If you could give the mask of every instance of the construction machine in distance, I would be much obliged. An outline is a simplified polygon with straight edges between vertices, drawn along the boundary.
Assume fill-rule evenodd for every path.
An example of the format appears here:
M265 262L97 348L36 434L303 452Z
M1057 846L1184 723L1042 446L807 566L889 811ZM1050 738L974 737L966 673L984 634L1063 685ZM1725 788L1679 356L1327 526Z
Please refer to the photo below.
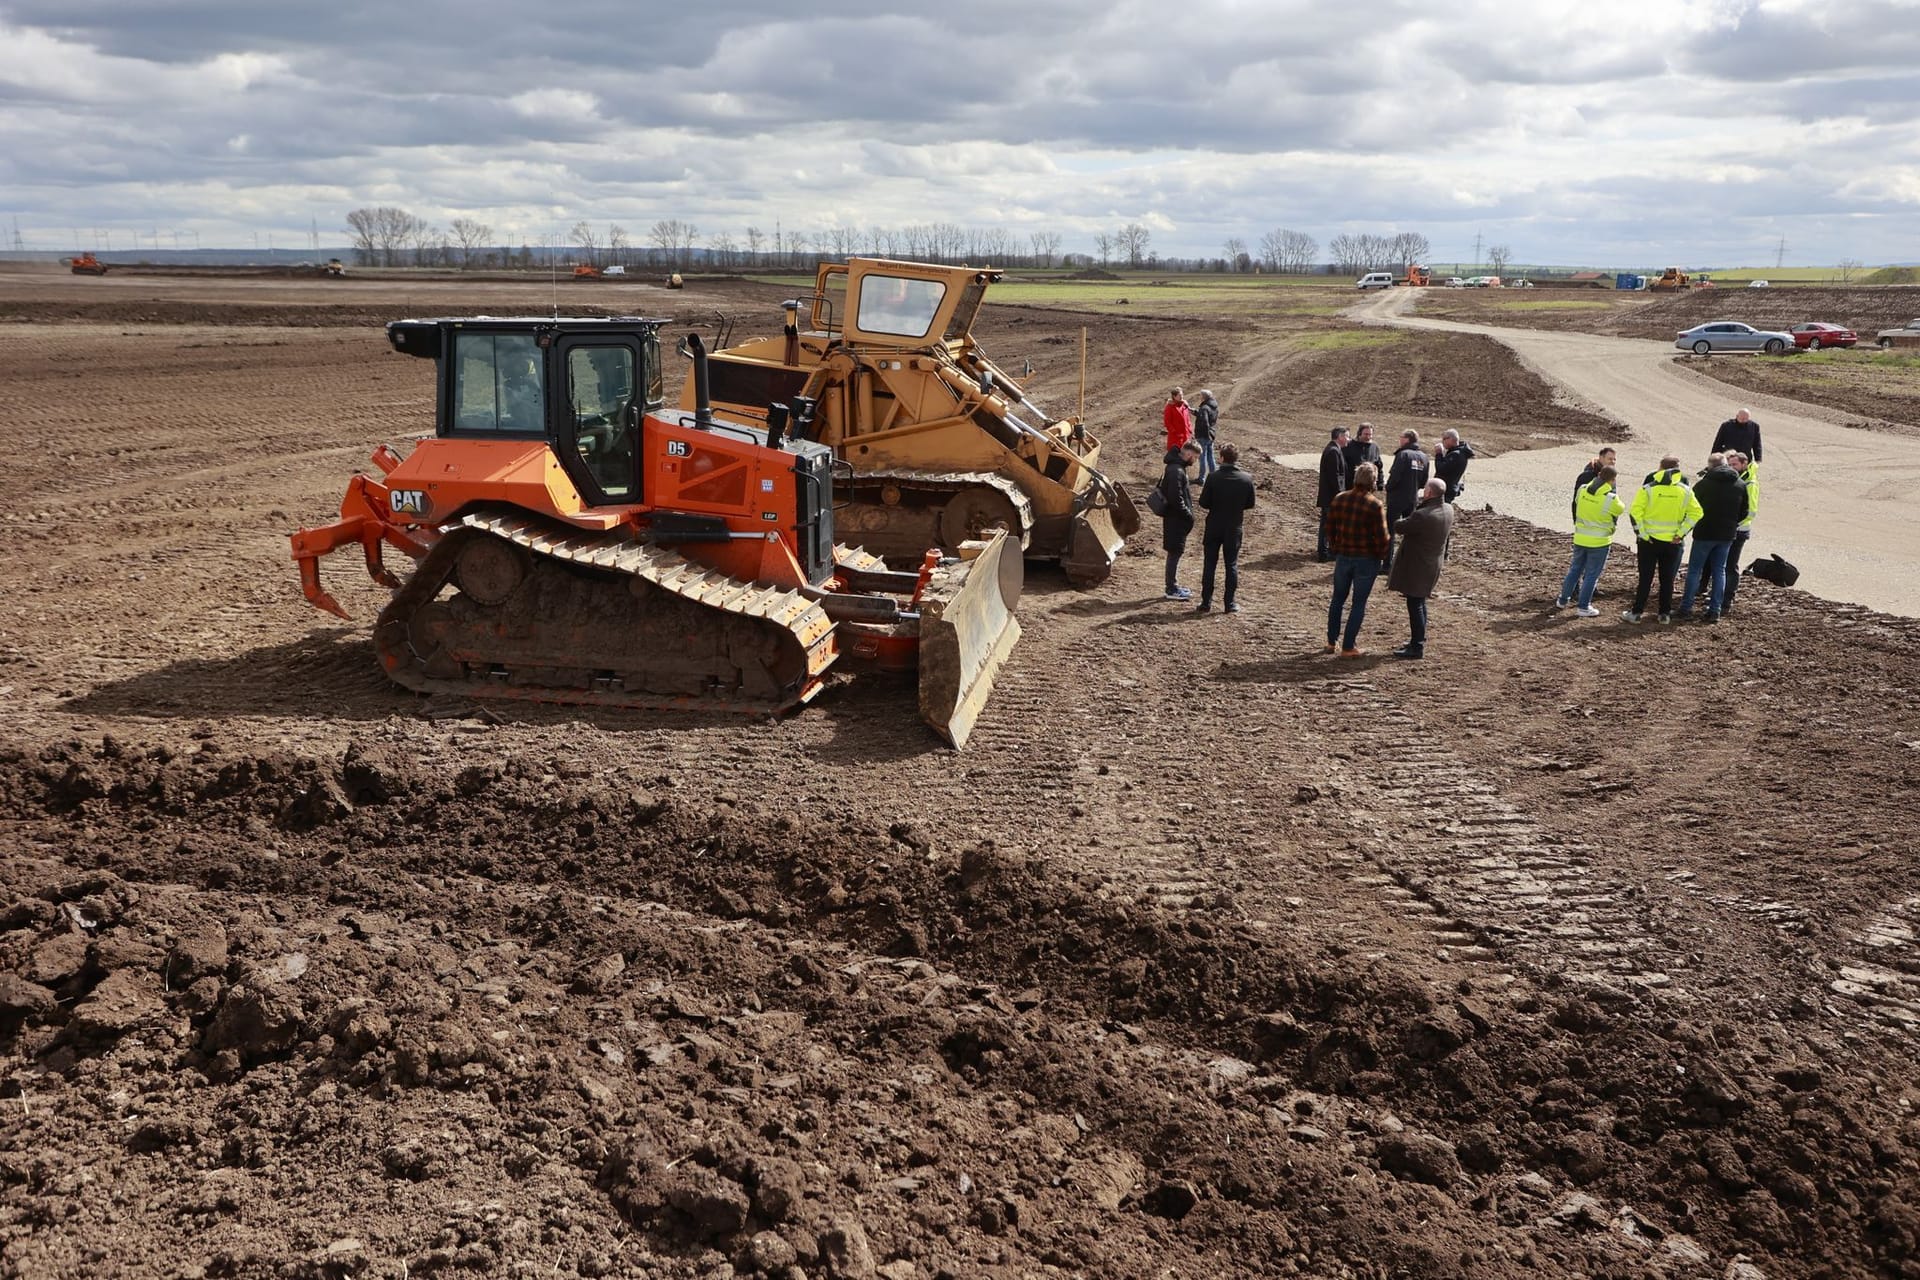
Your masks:
M1671 291L1684 290L1690 287L1691 277L1676 267L1668 267L1660 276L1647 278L1646 287L1649 291Z
M809 438L813 405L791 400L752 424L716 416L706 396L707 356L697 336L687 338L697 402L690 412L665 410L658 320L639 318L475 318L400 320L386 326L393 350L437 362L436 428L403 459L383 444L372 456L378 475L358 474L349 482L337 522L291 535L305 598L326 612L348 616L320 581L321 557L357 544L374 579L394 592L374 627L376 654L393 680L416 691L587 705L781 712L812 700L837 663L918 672L920 715L955 747L964 743L1020 630L1012 612L1021 588L1022 558L1004 533L967 545L956 559L929 553L908 573L835 542L836 491L847 473L828 447ZM417 562L404 580L384 565L386 546Z
M1100 443L1077 417L1053 418L981 350L971 330L988 287L1002 279L1000 270L857 258L819 266L813 296L787 301L783 336L724 346L712 355L712 389L715 405L732 414L763 421L776 405L798 396L817 405L812 435L852 468L841 518L846 535L891 561L910 561L931 545L950 550L993 529L1004 529L1027 558L1057 561L1076 586L1105 581L1124 540L1140 528L1140 513L1124 487L1098 469Z
M110 266L100 261L93 252L85 252L67 260L72 274L103 276L108 272Z
M1425 287L1431 285L1431 276L1430 269L1423 265L1409 263L1404 276L1396 279L1395 284L1416 287Z
M590 264L577 264L572 271L572 279L576 281L597 281L603 279L600 269Z

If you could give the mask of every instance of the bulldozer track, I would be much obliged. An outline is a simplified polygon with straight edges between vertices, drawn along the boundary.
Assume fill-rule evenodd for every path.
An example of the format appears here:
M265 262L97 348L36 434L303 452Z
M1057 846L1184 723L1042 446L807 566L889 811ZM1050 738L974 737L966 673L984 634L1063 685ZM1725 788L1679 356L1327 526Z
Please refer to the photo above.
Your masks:
M993 472L932 472L913 469L892 469L857 473L847 488L851 495L873 495L856 499L877 502L880 492L888 486L899 487L904 503L916 496L924 501L915 505L933 505L923 499L939 496L945 502L962 493L983 487L995 491L1012 504L1019 528L1008 532L1015 535L1023 552L1029 547L1035 519L1031 498L1010 480Z
M811 700L835 655L832 622L815 602L788 588L746 583L626 534L595 534L514 514L475 513L450 526L381 615L374 637L383 663L396 681L415 690L601 706L779 712ZM454 581L461 552L482 536L498 539L530 553L530 566L503 603L470 602L465 633L449 626L443 641L427 617L443 587ZM572 592L568 604L604 620L600 626L562 622L578 649L557 648L533 658L514 651L505 632L514 625L536 628L550 617L574 618L542 607L521 619L497 616L506 604L532 590ZM565 583L536 583L544 562L575 571ZM668 616L667 598L683 606L678 616ZM492 658L485 653L490 643L502 646Z

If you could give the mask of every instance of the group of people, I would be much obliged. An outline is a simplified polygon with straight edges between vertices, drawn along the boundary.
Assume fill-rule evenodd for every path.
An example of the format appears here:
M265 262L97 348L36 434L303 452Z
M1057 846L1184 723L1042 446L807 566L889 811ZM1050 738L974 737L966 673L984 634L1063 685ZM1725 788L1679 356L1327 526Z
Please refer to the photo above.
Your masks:
M1388 572L1388 588L1406 597L1410 638L1393 656L1409 659L1423 659L1427 632L1427 605L1448 554L1454 519L1453 504L1465 488L1465 474L1475 452L1454 428L1445 430L1430 457L1415 430L1403 430L1381 492L1382 460L1371 423L1361 422L1356 428L1334 427L1321 454L1319 470L1317 560L1334 562L1333 595L1329 607L1326 650L1347 658L1365 656L1356 643L1379 572Z
M1212 610L1218 571L1224 561L1223 607L1226 612L1237 612L1238 566L1245 512L1256 504L1253 477L1238 465L1239 451L1230 444L1215 444L1219 406L1211 390L1198 392L1198 404L1190 405L1179 386L1171 389L1163 416L1167 439L1163 476L1157 487L1158 509L1163 519L1163 546L1166 553L1165 598L1172 601L1191 602L1192 592L1178 583L1178 567L1197 519L1196 509L1205 512L1201 598L1195 608L1202 614ZM1200 488L1196 501L1188 469L1198 464Z
M1573 552L1554 604L1584 618L1600 616L1592 601L1621 517L1628 518L1636 538L1638 585L1632 605L1621 617L1631 624L1644 620L1657 578L1657 621L1692 618L1705 590L1703 621L1715 624L1730 613L1737 597L1741 562L1760 503L1761 428L1743 408L1716 433L1706 467L1689 482L1676 455L1667 455L1627 502L1618 492L1617 451L1605 447L1577 477L1572 495ZM1335 565L1324 651L1348 658L1365 656L1357 642L1379 574L1387 573L1387 588L1406 598L1410 636L1394 657L1424 659L1428 628L1428 604L1448 557L1457 501L1475 451L1451 428L1429 455L1416 430L1402 431L1390 465L1385 466L1370 423L1334 428L1320 457L1316 559ZM1154 507L1163 516L1166 600L1189 602L1194 593L1178 583L1179 566L1200 511L1205 513L1200 613L1213 608L1218 569L1224 561L1223 608L1237 613L1238 566L1245 512L1255 505L1255 485L1232 444L1216 445L1220 405L1211 391L1201 391L1193 403L1176 387L1170 391L1163 416L1167 447ZM1692 550L1680 577L1682 554L1691 539ZM1676 581L1683 583L1677 609L1673 600Z
M1629 505L1616 493L1616 450L1603 448L1576 480L1572 503L1574 525L1572 558L1555 600L1556 609L1574 605L1577 617L1600 616L1592 602L1597 582L1609 556L1620 516L1626 515L1635 533L1638 579L1634 601L1621 618L1634 625L1644 620L1657 577L1657 621L1662 624L1692 617L1704 586L1707 592L1702 621L1715 624L1731 611L1737 598L1742 558L1759 510L1761 441L1759 425L1744 408L1720 425L1705 467L1691 483L1684 477L1678 455L1669 454L1645 477ZM1691 544L1678 609L1673 606L1674 587L1689 540Z

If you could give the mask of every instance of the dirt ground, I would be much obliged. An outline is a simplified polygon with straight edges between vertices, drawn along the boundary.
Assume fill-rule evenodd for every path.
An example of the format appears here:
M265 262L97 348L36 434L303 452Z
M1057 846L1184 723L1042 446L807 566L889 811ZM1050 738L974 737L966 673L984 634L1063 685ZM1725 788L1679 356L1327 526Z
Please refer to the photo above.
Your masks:
M1330 353L1266 322L1144 321L989 307L988 344L1060 409L1075 397L1079 327L1092 327L1089 415L1124 479L1154 475L1164 387L1211 384L1259 476L1238 615L1200 616L1160 601L1157 536L1139 537L1095 591L1031 570L1018 646L965 753L938 747L902 685L851 680L783 721L448 705L398 691L377 670L367 628L382 595L342 556L328 578L359 622L343 626L301 602L283 535L325 518L369 448L430 424L426 367L388 353L375 321L407 314L545 309L541 287L1 276L0 440L13 463L0 540L0 1272L11 1276L1306 1277L1920 1277L1919 705L1907 694L1920 624L1749 582L1724 626L1652 629L1550 615L1565 537L1464 510L1424 664L1321 656L1329 574L1311 559L1312 478L1262 461L1316 448L1333 422L1452 423L1503 448L1525 447L1552 397L1494 344L1441 338ZM657 314L755 313L777 289L632 293ZM1361 642L1378 655L1405 638L1399 597L1378 595ZM1601 601L1617 612L1632 566L1616 556Z

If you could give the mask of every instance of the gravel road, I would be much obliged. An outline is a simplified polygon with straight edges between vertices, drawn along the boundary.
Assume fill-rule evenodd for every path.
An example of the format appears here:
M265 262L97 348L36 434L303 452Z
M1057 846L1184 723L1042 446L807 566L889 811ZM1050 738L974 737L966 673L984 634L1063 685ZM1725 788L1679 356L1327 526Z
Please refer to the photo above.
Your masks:
M1745 402L1764 428L1763 508L1750 549L1758 556L1778 552L1802 568L1801 588L1831 600L1857 603L1904 616L1920 616L1920 542L1896 535L1904 503L1920 484L1920 441L1882 435L1828 421L1806 404L1755 397ZM1412 290L1388 290L1348 312L1362 322L1484 334L1510 347L1526 364L1582 407L1615 418L1628 426L1633 439L1621 449L1623 478L1636 480L1671 450L1690 471L1702 465L1716 426L1743 404L1727 386L1694 377L1675 361L1671 344L1653 341L1427 320L1407 314L1419 296ZM1599 444L1583 443L1477 460L1469 475L1470 499L1550 529L1568 529L1567 498L1574 478ZM1620 542L1631 541L1623 522Z

